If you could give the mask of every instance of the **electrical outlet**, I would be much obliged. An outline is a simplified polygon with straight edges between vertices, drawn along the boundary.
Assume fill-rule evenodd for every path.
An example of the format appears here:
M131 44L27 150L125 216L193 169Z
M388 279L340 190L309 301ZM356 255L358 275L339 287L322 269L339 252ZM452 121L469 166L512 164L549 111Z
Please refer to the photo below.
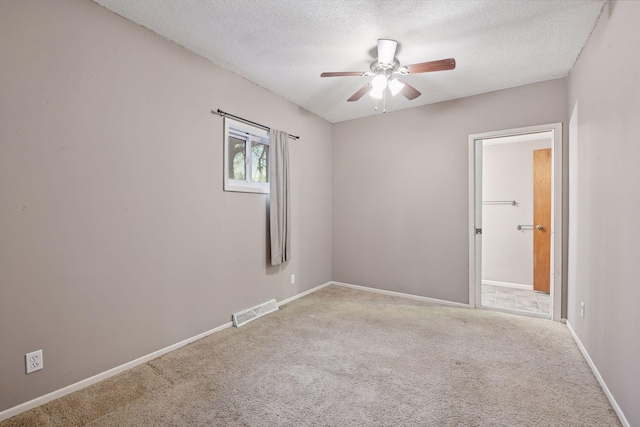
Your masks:
M291 274L290 282L291 284L295 284L295 274Z
M584 318L585 316L585 306L584 302L581 302L580 307L580 314L581 318Z
M26 368L26 373L28 374L33 372L39 370L43 369L43 354L42 350L38 350L33 352L25 354Z

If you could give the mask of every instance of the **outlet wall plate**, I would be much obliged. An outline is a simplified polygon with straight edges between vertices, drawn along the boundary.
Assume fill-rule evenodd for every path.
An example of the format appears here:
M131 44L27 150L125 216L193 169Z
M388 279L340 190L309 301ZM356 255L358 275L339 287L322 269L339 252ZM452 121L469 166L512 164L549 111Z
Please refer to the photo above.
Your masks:
M38 350L33 352L25 354L26 372L27 374L43 369L43 354L42 350Z
M291 274L290 284L291 282L291 284L295 284L295 274Z

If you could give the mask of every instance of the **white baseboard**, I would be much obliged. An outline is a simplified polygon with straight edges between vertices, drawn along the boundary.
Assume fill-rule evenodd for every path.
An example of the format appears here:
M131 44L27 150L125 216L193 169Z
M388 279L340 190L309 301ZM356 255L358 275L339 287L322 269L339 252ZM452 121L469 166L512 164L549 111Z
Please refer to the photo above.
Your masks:
M279 307L288 303L317 291L328 286L332 284L332 282L327 282L323 284L315 287L311 289L295 295L291 297L277 303Z
M126 370L133 368L193 342L225 329L233 326L231 321L215 328L179 342L106 371L75 383L0 412L0 421L10 418L21 413L42 405L71 393L82 389L101 381L116 375ZM278 306L283 305L330 285L333 282L328 282L279 302Z
M397 292L362 286L339 282L332 282L332 284L337 286L349 288L364 291L399 297L422 301L427 302L456 307L465 308L469 308L468 304L436 299L432 298Z
M482 284L485 285L492 285L513 288L518 289L533 290L533 285L521 284L508 282L504 282L488 280L482 280Z
M625 427L630 427L630 424L607 386L594 363L590 357L586 349L581 342L568 320L566 320L566 325L576 343L590 367L600 385L615 411L621 423Z

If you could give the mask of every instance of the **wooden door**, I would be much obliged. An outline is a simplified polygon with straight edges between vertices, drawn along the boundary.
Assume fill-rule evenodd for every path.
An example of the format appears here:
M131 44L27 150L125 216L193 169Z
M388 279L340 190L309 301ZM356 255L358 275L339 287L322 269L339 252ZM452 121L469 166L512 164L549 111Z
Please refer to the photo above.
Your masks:
M550 293L550 259L551 237L551 204L552 200L551 193L552 177L551 173L552 169L551 148L547 149L533 150L534 212L534 249L533 253L534 271L534 291Z

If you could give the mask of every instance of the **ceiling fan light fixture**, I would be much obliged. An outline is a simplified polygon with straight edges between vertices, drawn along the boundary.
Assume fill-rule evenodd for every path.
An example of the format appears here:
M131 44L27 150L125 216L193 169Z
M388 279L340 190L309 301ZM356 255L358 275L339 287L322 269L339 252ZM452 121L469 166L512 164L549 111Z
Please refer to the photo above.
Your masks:
M372 82L373 90L376 91L382 91L386 88L388 83L386 75L380 74L373 78Z
M403 89L405 85L400 81L396 79L392 79L388 84L388 86L391 92L392 96L396 95Z
M388 87L392 97L400 93L408 100L411 101L420 96L420 92L410 84L396 77L447 70L452 70L456 68L456 62L454 58L431 61L402 66L395 56L398 44L396 40L384 39L378 39L377 44L378 57L369 65L370 71L325 72L321 73L320 77L337 77L341 76L366 77L373 76L373 78L350 97L346 102L354 102L359 100L367 93L375 99L385 99L386 90Z
M373 88L372 88L370 92L369 91L370 96L376 99L382 99L383 97L383 93L385 89L386 88L382 88L376 89L375 87Z

